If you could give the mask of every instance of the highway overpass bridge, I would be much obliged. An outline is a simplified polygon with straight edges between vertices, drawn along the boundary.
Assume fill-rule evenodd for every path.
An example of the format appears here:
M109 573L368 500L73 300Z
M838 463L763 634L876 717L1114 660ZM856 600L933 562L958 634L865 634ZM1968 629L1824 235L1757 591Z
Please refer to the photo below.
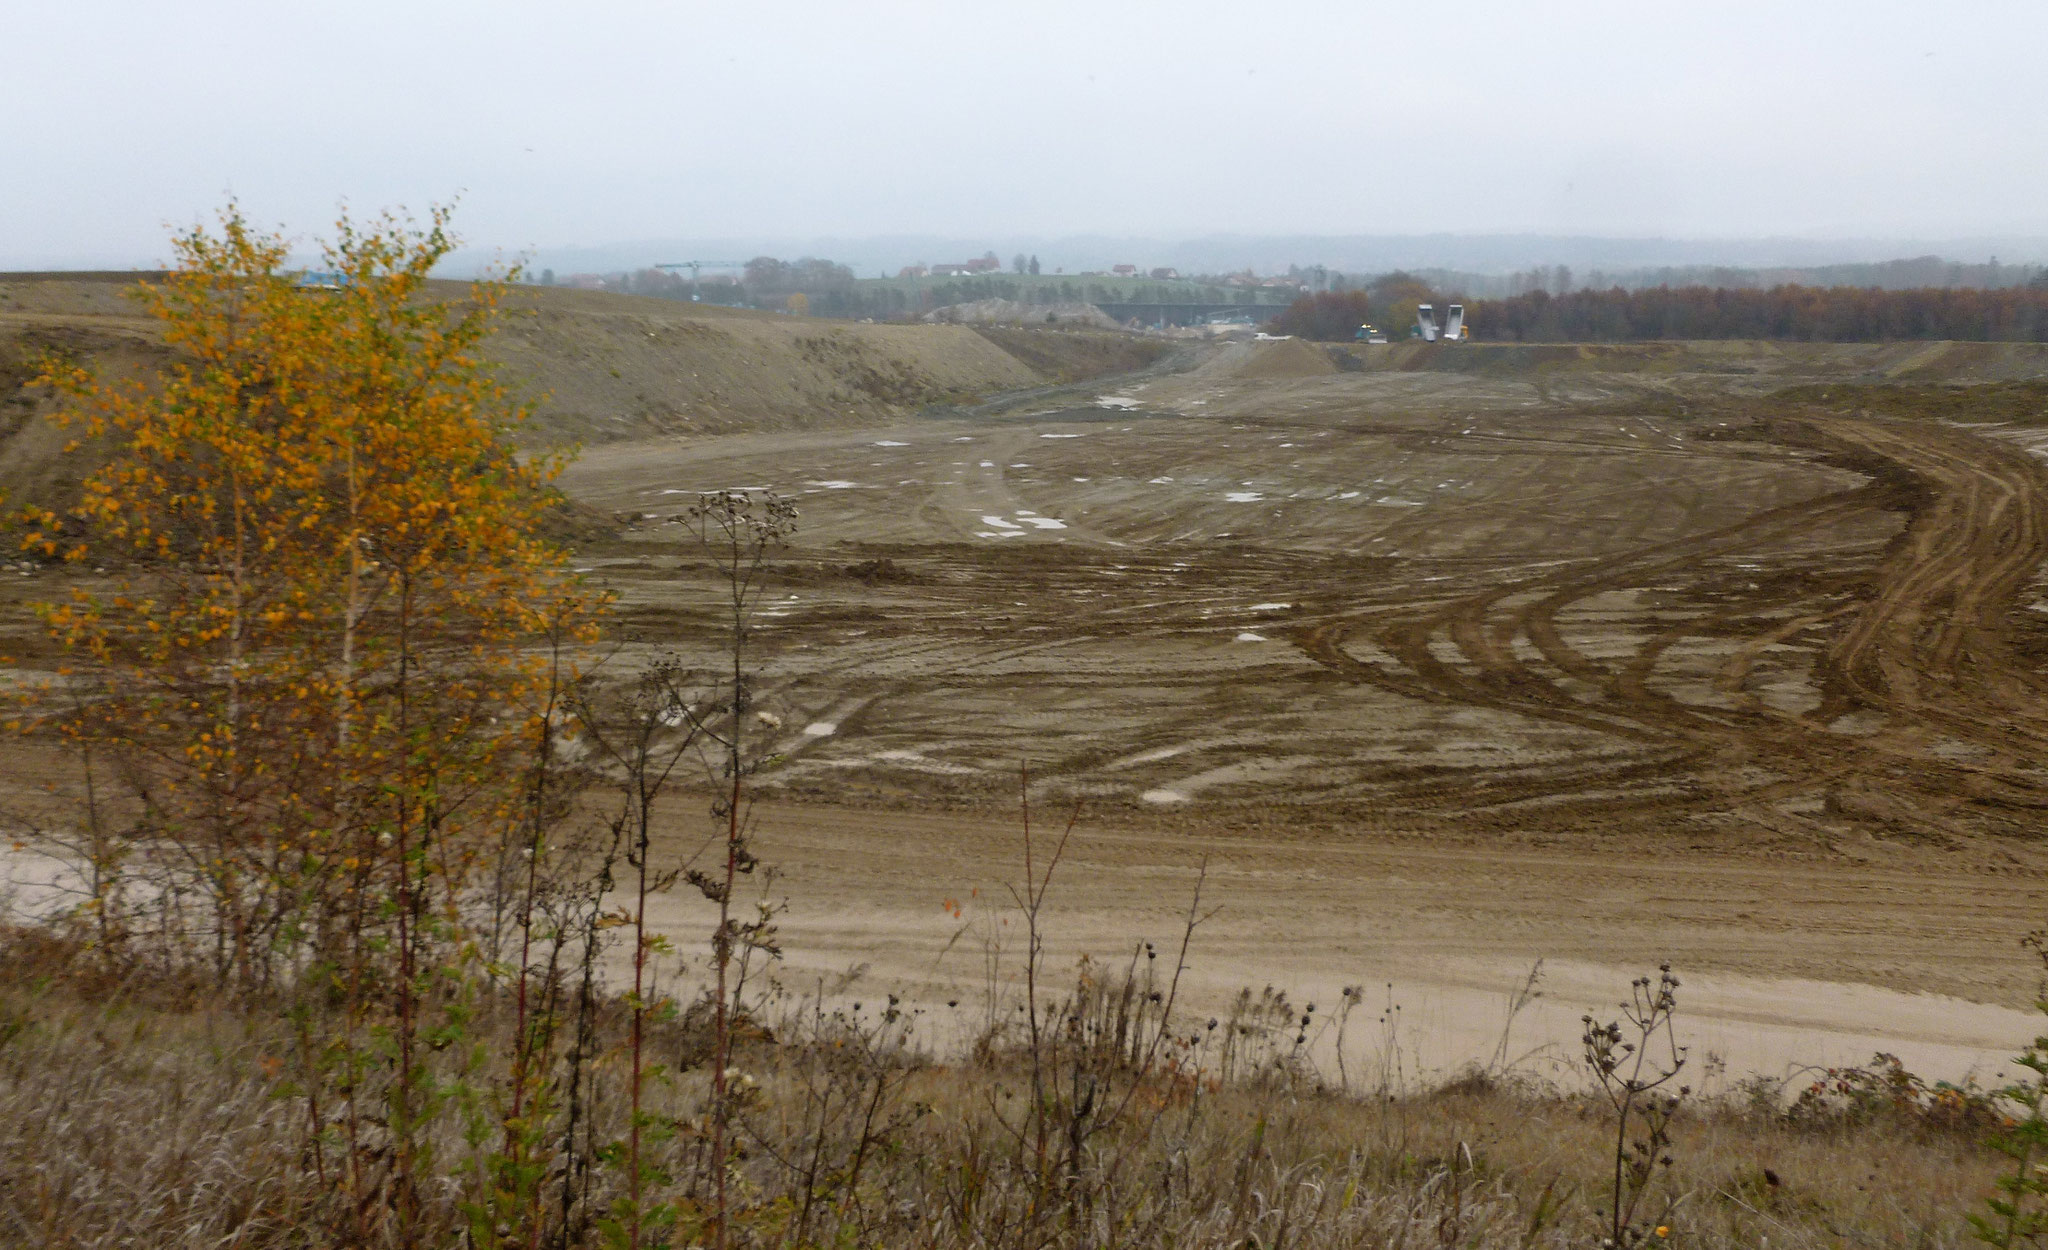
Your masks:
M1254 323L1262 323L1281 312L1287 305L1270 303L1095 303L1103 313L1120 322L1136 321L1145 326L1183 326L1200 324L1219 317L1249 316Z

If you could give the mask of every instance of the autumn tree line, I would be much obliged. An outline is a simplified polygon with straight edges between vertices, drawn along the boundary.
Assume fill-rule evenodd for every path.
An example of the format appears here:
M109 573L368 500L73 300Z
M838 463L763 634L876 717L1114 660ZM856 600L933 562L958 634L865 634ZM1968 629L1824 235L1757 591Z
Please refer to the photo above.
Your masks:
M1532 342L1617 342L1668 339L1740 339L1831 342L1931 340L2048 342L2048 284L2037 282L2021 287L1887 289L1791 285L1754 289L1696 286L1574 291L1560 296L1540 289L1505 298L1465 301L1466 321L1475 340ZM1304 296L1271 322L1270 331L1330 341L1352 340L1360 325L1371 322L1401 339L1413 324L1414 291L1393 299L1369 289ZM1424 299L1441 307L1459 297L1439 294Z

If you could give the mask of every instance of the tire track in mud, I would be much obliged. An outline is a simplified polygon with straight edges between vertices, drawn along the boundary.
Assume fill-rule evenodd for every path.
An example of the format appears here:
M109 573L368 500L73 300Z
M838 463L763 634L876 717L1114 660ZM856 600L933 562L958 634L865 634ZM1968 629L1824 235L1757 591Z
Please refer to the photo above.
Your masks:
M1813 832L1821 826L1796 806L1931 833L1975 827L2016 830L2048 802L2048 776L2032 763L2048 745L2048 707L2041 679L2017 664L2005 616L2048 552L2048 475L2024 452L1945 426L1811 411L1762 423L1770 440L1840 459L1875 479L1869 485L1762 512L1716 531L1652 545L1437 603L1366 611L1296 629L1295 645L1332 673L1412 699L1508 712L1597 731L1628 746L1621 758L1545 770L1460 769L1452 802L1474 817L1512 818L1515 827L1586 826L1625 814L1675 813L1680 790L1686 806L1738 811L1769 827ZM1832 583L1811 559L1780 562L1766 575L1810 580L1790 593L1731 593L1743 575L1724 566L1740 554L1772 549L1878 510L1908 510L1906 529L1873 559L1863 588L1843 589L1840 552L1830 556ZM1714 605L1664 622L1615 660L1590 654L1571 637L1570 612L1597 619L1596 597L1664 590L1675 580L1692 601ZM1773 705L1757 687L1760 658L1791 647L1803 656L1819 706L1802 710ZM1692 638L1723 639L1737 637L1706 691L1689 698L1662 671L1669 653ZM1434 805L1448 784L1388 778L1380 797L1394 806ZM1834 723L1859 711L1882 721L1874 732L1840 732ZM1346 647L1352 639L1373 643L1388 659L1361 660Z
M1154 423L1102 446L1038 442L1037 426L973 430L975 445L917 447L905 476L858 553L900 561L908 576L850 591L824 566L785 626L806 707L821 688L866 698L856 718L878 746L927 748L985 771L1028 750L1036 775L1118 801L1252 757L1316 759L1298 774L1222 785L1204 804L1262 822L1268 807L1298 807L1371 823L1526 830L1752 823L1808 837L1850 821L1930 829L2012 826L2048 798L2029 761L2048 740L2039 679L2017 666L2004 618L2048 547L2041 476L2025 453L1955 429L1783 406L1729 423L1695 422L1683 433L1700 471L1661 445L1674 434L1616 413L1508 434L1454 413L1434 432L1255 422L1256 440L1213 418ZM1022 514L1030 501L1069 522L1063 540L993 542L970 536L977 514ZM1266 490L1265 509L1218 508L1218 491ZM775 472L857 478L858 467L826 460ZM1345 693L1330 678L1400 696L1398 707ZM872 457L864 434L827 449L840 458ZM1366 512L1380 492L1430 508ZM1284 647L1229 647L1243 629ZM1806 473L1751 469L1800 462Z
M1146 746L1174 748L1158 759L1232 752L1232 745L1193 745L1214 728L1216 685L1212 672L1183 664L1133 663L1132 652L1158 645L1201 645L1203 637L1235 630L1244 605L1300 578L1306 560L1286 550L1248 549L1226 569L1198 563L1196 548L1117 552L1106 565L1100 548L950 543L895 551L919 566L915 611L883 616L803 660L805 700L821 689L860 702L861 712L839 724L834 741L855 727L890 749L811 764L820 741L778 755L809 770L800 781L813 786L855 764L874 782L930 789L940 783L931 770L947 769L948 794L962 798L991 787L1006 796L1014 787L1017 723L1008 717L961 714L961 708L1016 708L1019 685L1034 686L1039 704L1030 713L1043 718L1047 701L1062 698L1083 716L1141 706ZM1134 738L1120 731L1104 745L1079 732L1072 742L1030 752L1034 784L1056 783L1074 795L1121 797L1123 781L1099 776L1102 753L1125 754ZM1128 703L1133 677L1149 694L1144 704ZM806 702L785 736L813 713ZM815 645L818 634L792 634Z

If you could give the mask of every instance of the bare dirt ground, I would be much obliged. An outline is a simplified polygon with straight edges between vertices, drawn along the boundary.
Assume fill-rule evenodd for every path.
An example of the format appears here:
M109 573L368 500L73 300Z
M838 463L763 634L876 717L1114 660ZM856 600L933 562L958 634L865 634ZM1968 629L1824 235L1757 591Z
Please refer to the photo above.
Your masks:
M2044 919L2042 642L2045 479L2024 430L1973 430L1857 409L1755 402L1753 392L1821 375L1881 381L1930 357L1776 362L1766 373L1586 370L1344 370L1304 343L1235 347L1200 368L1056 410L845 431L616 444L589 452L566 481L576 496L643 519L631 542L590 555L587 566L621 590L628 627L650 648L709 620L706 572L666 519L701 489L767 487L798 497L804 529L761 624L765 704L782 716L763 838L781 859L805 965L868 961L899 979L947 982L937 955L957 926L938 903L1016 879L1019 762L1042 820L1081 801L1087 840L1070 879L1067 949L1116 950L1134 933L1164 941L1202 855L1223 913L1203 935L1212 986L1394 984L1429 1004L1436 1053L1490 1047L1504 990L1540 955L1557 977L1551 1043L1661 957L1703 977L1701 1027L1751 1067L1886 1048L1958 1072L2029 1037L2034 972L2016 940Z
M2033 576L2044 552L2041 472L2025 447L1951 426L1802 407L1633 412L1628 404L1514 406L1514 387L1403 395L1398 416L1358 410L1371 376L1305 394L1282 381L1214 385L1173 377L1091 409L858 430L620 444L591 450L564 481L576 497L643 520L634 541L593 560L644 638L706 603L670 516L701 489L772 488L801 501L804 534L762 623L790 729L774 784L791 794L1006 801L1017 761L1031 759L1039 793L1111 809L1181 809L1223 822L1572 835L1662 827L1668 837L1806 847L1877 835L1946 844L1975 834L2029 834L2045 797L2039 768Z
M1220 909L1196 931L1182 1005L1220 1015L1240 988L1278 987L1331 1021L1345 985L1365 990L1347 1045L1353 1075L1397 1050L1406 1070L1444 1074L1500 1046L1509 996L1541 958L1543 997L1517 1020L1506 1050L1541 1074L1564 1077L1587 1013L1610 1019L1630 980L1669 958L1683 977L1684 1040L1724 1081L1811 1064L1857 1064L1884 1050L1930 1078L1993 1074L2038 1028L2038 1017L2003 1004L2024 969L2012 935L2039 923L2044 885L2035 874L1987 875L1938 856L1793 859L1659 845L1653 836L1534 847L1463 838L1402 838L1362 831L1222 832L1197 821L1114 822L1083 818L1055 878L1047 910L1049 980L1063 991L1083 953L1121 970L1141 941L1172 959L1201 863L1207 862L1202 905ZM1004 885L1021 883L1022 836L1016 818L767 803L760 807L757 851L780 872L769 896L785 900L783 982L800 991L841 985L848 970L865 970L841 997L902 993L962 1033L980 1022L988 946L1000 947L1003 985L1013 986L1026 940ZM667 925L685 945L709 929L703 902L672 894L658 904ZM1039 812L1034 839L1040 865L1064 822ZM710 822L682 816L674 846L689 851ZM1336 1038L1320 1033L1315 1051L1328 1070Z
M2048 362L2024 345L1645 345L1633 348L1327 349L1289 342L1228 346L1195 367L1013 405L909 417L910 401L797 417L609 420L609 382L586 388L593 444L563 482L587 506L638 520L622 538L586 544L578 565L621 594L619 672L664 649L708 663L716 581L672 519L700 490L765 487L796 498L803 527L756 626L762 705L782 717L761 782L763 858L779 866L790 965L804 976L869 964L868 985L901 985L940 1005L977 984L985 938L1017 945L994 913L1018 870L1019 766L1043 831L1079 802L1084 813L1053 904L1057 958L1172 940L1200 861L1218 912L1194 947L1201 1001L1270 982L1329 1009L1347 983L1403 1008L1415 1050L1440 1067L1493 1050L1505 992L1537 957L1548 959L1550 996L1521 1026L1556 1055L1574 1043L1578 1019L1666 957L1686 976L1695 1039L1737 1072L1895 1052L1934 1076L1990 1065L2031 1036L2035 968L2016 941L2048 920L2042 661L2048 657L2048 491L2029 418L1992 428L1886 414L1887 387L2040 378ZM583 317L547 350L572 360L586 331L652 377L690 361L636 303ZM777 350L702 349L760 396L782 396ZM42 575L6 580L7 633L27 639L26 601L52 592ZM1020 344L1018 387L1056 378ZM697 847L700 819L679 812L670 847ZM701 921L686 900L670 901L679 931ZM1801 402L1760 398L1801 383Z

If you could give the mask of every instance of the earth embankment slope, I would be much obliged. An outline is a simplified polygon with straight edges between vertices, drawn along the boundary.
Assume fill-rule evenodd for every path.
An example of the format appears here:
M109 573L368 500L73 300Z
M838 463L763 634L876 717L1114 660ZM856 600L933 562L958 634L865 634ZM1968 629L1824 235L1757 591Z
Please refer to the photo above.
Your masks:
M76 435L44 419L49 403L26 389L47 356L91 362L109 379L147 379L157 374L171 358L154 323L121 294L141 275L0 275L0 489L10 501L56 502L70 497L83 466L78 459L61 455L68 440Z
M1326 344L1284 339L1229 343L1189 370L1146 386L1147 407L1258 421L1300 417L1322 424L1333 410L1377 420L1409 421L1452 414L1589 412L1619 404L1669 412L1700 412L1718 403L1780 397L1971 422L2037 420L2035 394L2048 374L2048 344L1951 342L1805 343L1719 340L1604 344Z
M601 293L518 288L496 347L510 374L542 396L537 413L537 439L591 443L660 435L833 428L889 421L924 407L1065 380L1011 353L971 327L837 322ZM1064 345L1083 348L1102 336L1050 335L1040 351L1057 363Z
M1134 368L1156 354L1151 343L1121 333L1012 331L996 336L966 326L848 323L562 288L513 287L493 350L517 391L537 404L525 437L536 444L591 443L664 435L832 428L890 422L926 406ZM122 273L0 275L0 472L17 488L46 469L59 440L37 418L42 407L22 390L43 355L53 351L116 371L148 375L168 360L156 327L124 293L146 275ZM437 283L441 296L460 296L462 283Z

